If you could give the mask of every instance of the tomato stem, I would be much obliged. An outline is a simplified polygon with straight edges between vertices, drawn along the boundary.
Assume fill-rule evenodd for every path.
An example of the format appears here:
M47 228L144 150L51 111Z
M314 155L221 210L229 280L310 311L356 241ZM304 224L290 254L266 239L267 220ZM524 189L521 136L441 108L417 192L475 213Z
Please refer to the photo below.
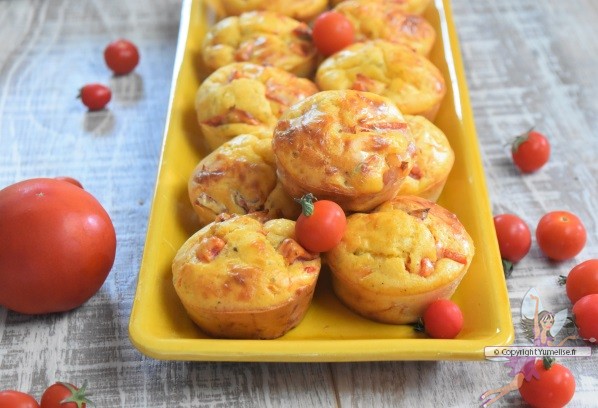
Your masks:
M561 275L559 275L558 280L558 284L561 286L566 285L567 280L567 276Z
M546 370L549 370L552 366L556 360L552 357L543 357L543 365Z
M314 210L314 206L313 201L317 201L317 199L312 193L308 193L304 195L299 199L295 199L295 201L299 203L301 206L303 215L307 216L311 216L312 215Z
M511 275L514 268L514 264L511 262L505 259L502 259L503 273L504 271L505 278L509 278Z
M68 389L71 393L71 395L60 402L61 405L67 403L72 402L76 404L78 408L82 408L85 404L96 405L88 398L91 394L87 393L87 387L88 383L86 379L82 386L78 389L74 387L70 384L62 382L58 382Z
M528 140L529 136L529 135L534 129L534 127L531 127L528 131L515 137L511 147L513 153L517 152L518 149L521 144Z
M425 327L423 319L420 317L416 323L414 325L414 330L417 332L425 332Z

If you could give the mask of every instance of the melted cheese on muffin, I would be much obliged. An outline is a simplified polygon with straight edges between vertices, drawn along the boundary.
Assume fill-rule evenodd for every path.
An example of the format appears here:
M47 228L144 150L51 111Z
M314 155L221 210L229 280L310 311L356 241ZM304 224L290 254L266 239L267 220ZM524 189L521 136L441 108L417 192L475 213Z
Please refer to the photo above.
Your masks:
M261 10L274 11L289 16L298 20L307 21L311 20L326 9L328 5L328 0L223 0L222 5L225 11L229 15L238 15L245 12L252 11Z

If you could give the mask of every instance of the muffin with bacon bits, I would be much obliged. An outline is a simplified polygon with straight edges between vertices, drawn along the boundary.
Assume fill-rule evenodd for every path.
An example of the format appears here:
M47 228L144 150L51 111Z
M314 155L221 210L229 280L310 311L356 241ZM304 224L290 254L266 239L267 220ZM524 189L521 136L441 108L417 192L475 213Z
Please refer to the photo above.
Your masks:
M305 23L279 13L263 11L245 12L239 16L232 16L222 19L207 32L202 47L202 57L206 66L213 71L223 66L236 62L249 62L265 66L272 66L283 69L301 77L308 77L315 72L317 51L311 39L311 28Z
M291 197L299 198L310 192L320 199L333 200L346 211L368 211L395 196L412 166L415 147L410 130L402 114L389 99L372 93L349 90L322 91L292 106L281 116L275 129L272 144L276 160L277 174L284 188Z
M398 195L414 195L425 198L431 201L437 201L445 185L453 166L455 157L454 152L445 134L429 120L422 116L404 115L414 138L416 147L415 162L408 176L399 189Z
M391 2L395 4L403 10L406 14L422 14L427 8L431 2L431 0L357 0L363 2ZM346 0L331 0L330 2L333 7Z
M309 21L325 10L328 6L328 0L225 0L221 2L225 12L228 15L239 15L245 12L252 11L270 11L277 12L301 21Z
M307 251L296 242L294 235L295 221L280 219L265 221L258 213L249 215L223 215L191 236L178 251L172 263L173 283L177 294L191 319L208 335L220 338L261 339L272 339L282 336L301 322L311 302L321 265L320 256Z
M427 56L430 52L436 40L436 32L433 26L422 16L414 14L406 14L401 2L391 1L348 0L337 5L333 10L346 16L351 22L355 30L355 41L359 42L367 40L380 39L405 45L419 54Z
M433 121L446 93L446 85L443 75L437 67L425 57L414 52L406 46L383 40L373 40L353 44L323 61L318 68L316 75L316 83L321 90L342 89L351 89L376 93L389 98L396 104L403 114L421 115Z
M286 194L276 176L276 168L272 145L272 132L240 135L221 145L200 161L192 173L188 183L188 191L191 204L198 217L201 227L215 220L220 213L243 214L260 211L266 212L270 218L281 218L296 219L300 213L300 206Z
M262 66L246 62L229 64L213 72L200 86L197 91L195 101L195 108L202 133L208 148L212 150L237 135L273 130L281 114L290 106L317 92L318 88L313 82L305 78L301 78L279 68Z
M333 289L338 298L349 308L368 319L391 324L404 324L416 322L423 314L428 305L438 299L451 297L470 266L474 253L474 245L472 239L455 215L437 204L419 197L409 196L398 196L370 213L356 213L348 217L346 231L340 244L326 254L326 260L332 272Z

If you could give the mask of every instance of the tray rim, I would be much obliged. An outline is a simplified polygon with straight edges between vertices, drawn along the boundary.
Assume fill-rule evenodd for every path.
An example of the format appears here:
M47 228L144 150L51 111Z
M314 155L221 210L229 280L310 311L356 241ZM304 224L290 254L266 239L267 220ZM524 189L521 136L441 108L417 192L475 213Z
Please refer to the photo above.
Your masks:
M159 360L273 362L348 362L371 361L479 360L484 358L484 347L489 346L506 346L514 342L514 330L505 279L491 274L492 284L498 284L501 290L497 294L501 306L496 315L499 327L496 333L490 336L477 339L456 339L446 340L421 338L411 339L344 339L300 340L292 339L283 341L269 340L246 340L161 338L148 334L138 322L142 308L144 288L147 284L148 248L152 248L156 237L151 234L156 223L160 181L164 170L168 136L173 126L172 116L179 76L189 39L191 12L195 3L208 0L183 0L178 38L166 120L157 175L148 222L145 245L129 322L129 338L134 347L146 356ZM482 230L494 230L492 215L474 122L459 43L453 20L450 0L433 0L439 14L441 35L450 78L447 82L453 89L454 101L460 103L455 108L459 117L461 131L472 135L469 148L478 160L468 163L480 177L476 181L482 187L484 194L480 195ZM495 237L489 237L490 252L498 255L498 246ZM369 346L367 350L363 350L364 342ZM244 344L240 351L239 342Z

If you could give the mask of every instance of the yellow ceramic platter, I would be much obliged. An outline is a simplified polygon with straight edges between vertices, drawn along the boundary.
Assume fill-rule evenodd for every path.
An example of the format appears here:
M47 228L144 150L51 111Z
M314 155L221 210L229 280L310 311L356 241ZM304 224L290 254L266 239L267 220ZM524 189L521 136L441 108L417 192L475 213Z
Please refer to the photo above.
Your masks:
M186 0L183 5L180 36L162 154L148 227L147 236L129 327L131 342L143 353L156 359L175 360L293 362L326 362L392 360L463 360L484 358L484 347L511 344L514 335L509 303L492 217L459 47L448 0L438 0L423 14L437 30L438 40L429 58L443 71L449 85L448 92L435 122L447 135L455 152L456 161L439 203L457 214L475 242L476 252L472 265L453 298L464 311L465 325L459 336L451 340L430 339L414 331L412 327L381 324L361 318L344 307L334 296L327 273L323 270L311 307L301 324L277 340L227 340L208 337L189 319L173 288L170 263L178 249L197 228L193 212L187 196L187 180L203 154L194 109L194 96L202 78L200 47L205 31L216 19L213 7L203 0Z

